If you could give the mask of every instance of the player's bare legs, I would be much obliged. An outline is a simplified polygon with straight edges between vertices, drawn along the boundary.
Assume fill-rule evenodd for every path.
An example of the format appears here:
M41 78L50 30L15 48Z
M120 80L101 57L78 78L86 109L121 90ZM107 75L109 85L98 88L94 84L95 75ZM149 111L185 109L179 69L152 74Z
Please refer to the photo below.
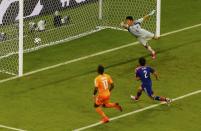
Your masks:
M151 99L163 102L167 102L165 103L169 104L173 101L171 99L166 97L160 96L151 95L150 97Z
M169 104L173 101L169 98L167 98L162 96L158 96L150 95L152 96L148 96L153 100L158 100L156 101L167 102L165 103ZM135 101L138 101L141 95L143 90L140 88L139 88L137 92L136 96L132 96L131 94L131 99Z
M96 109L95 109L98 114L102 117L102 120L100 120L104 123L110 122L109 121L109 119L102 110L102 108L100 107L96 107Z
M156 53L149 45L147 48L151 53L152 55L152 59L156 59ZM158 40L159 38L161 38L155 35L153 35L155 36L151 39Z
M147 44L145 47L147 50L151 52L152 58L152 59L156 59L156 55L155 51L151 48L152 47Z
M131 99L137 101L138 101L141 95L143 90L142 91L142 87L139 87L138 91L137 92L136 96L132 96L131 94Z
M110 122L109 121L109 119L106 115L102 110L102 107L110 108L114 108L120 111L122 111L122 107L117 103L105 103L107 104L99 105L95 104L94 106L96 111L102 118L101 122L102 121L104 123Z
M103 107L110 108L114 108L120 111L122 111L122 107L117 103L106 103L108 104L104 104Z
M153 39L156 40L157 40L161 37L159 37L155 35L154 35Z

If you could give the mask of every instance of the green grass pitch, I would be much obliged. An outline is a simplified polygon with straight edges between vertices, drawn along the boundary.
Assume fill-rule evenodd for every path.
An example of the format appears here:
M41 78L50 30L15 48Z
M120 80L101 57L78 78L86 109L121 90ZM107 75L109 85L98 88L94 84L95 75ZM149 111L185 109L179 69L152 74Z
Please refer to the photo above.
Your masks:
M134 80L134 70L137 64L138 57L145 56L149 65L154 67L158 71L160 76L159 81L153 80L153 88L156 94L175 98L201 89L201 35L201 26L195 28L183 31L163 37L159 40L149 42L158 53L157 58L154 62L144 48L140 45L133 46L84 60L65 65L52 69L33 74L28 76L6 82L0 84L0 109L1 113L0 118L0 124L31 131L68 131L90 125L99 121L101 117L94 111L92 96L94 79L97 75L96 70L98 64L102 64L106 66L106 72L112 76L115 83L115 88L112 93L111 101L118 102L122 105L124 110L122 113L112 109L104 109L105 113L110 117L114 117L158 103L152 101L143 93L141 100L136 103L130 100L130 94L135 94L140 83ZM201 103L200 105L201 94L197 94L174 102L169 106L163 105L110 122L110 123L87 129L87 131L181 131L201 131ZM63 44L42 49L31 53L25 54L25 72L28 72L63 62L127 44L137 40L127 32L112 30L107 29L91 35ZM201 23L201 16L200 10L201 0L168 0L162 2L162 34L168 32ZM0 77L4 78L9 76L1 75ZM3 128L0 128L3 131L9 131Z

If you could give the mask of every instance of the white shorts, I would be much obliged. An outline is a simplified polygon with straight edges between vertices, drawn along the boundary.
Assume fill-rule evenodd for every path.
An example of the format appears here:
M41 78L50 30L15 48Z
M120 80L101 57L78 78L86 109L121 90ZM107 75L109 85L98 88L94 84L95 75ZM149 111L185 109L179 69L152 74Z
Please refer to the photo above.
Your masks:
M140 43L145 46L147 46L148 41L152 39L154 36L154 34L146 30L142 29L141 32L142 30L142 35L138 37L137 38Z

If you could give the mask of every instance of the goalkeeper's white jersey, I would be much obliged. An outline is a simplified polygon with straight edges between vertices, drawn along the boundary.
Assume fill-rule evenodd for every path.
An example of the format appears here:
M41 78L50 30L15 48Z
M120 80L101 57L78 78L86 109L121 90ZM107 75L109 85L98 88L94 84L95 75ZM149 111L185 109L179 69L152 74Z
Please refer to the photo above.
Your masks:
M133 24L132 26L129 26L128 31L133 35L136 37L144 37L148 34L150 34L150 32L146 30L141 28L141 23L143 22L143 18L136 20Z

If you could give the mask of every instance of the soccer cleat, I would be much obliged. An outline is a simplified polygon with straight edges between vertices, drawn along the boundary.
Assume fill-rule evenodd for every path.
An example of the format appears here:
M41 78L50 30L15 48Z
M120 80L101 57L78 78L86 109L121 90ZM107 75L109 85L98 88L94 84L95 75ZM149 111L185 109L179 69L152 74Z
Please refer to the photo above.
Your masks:
M109 118L107 117L103 117L105 118L102 118L101 122L104 123L105 123L109 122Z
M170 98L169 98L166 98L166 102L169 106L172 101Z
M154 53L156 52L152 53L152 58L153 60L156 59L156 53Z
M136 98L136 97L132 95L130 96L132 100L137 101L139 100L137 99Z
M122 112L123 111L122 107L118 104L120 103L116 103L116 109L117 109Z

